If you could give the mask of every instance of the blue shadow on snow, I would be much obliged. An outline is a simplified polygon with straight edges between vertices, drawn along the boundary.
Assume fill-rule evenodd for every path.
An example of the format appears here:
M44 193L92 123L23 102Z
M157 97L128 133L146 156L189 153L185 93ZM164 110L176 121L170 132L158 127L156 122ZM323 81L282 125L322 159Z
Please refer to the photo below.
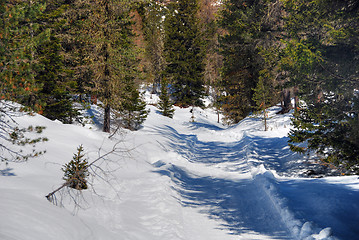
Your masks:
M12 172L13 170L13 168L6 168L2 170L0 170L0 175L3 176L17 176Z
M281 181L278 186L278 190L281 196L286 197L289 208L294 214L296 219L300 219L304 221L313 222L320 228L332 227L333 235L343 240L349 240L359 239L359 190L349 187L344 184L332 184L325 181L325 179L295 179L291 180Z
M177 166L159 161L153 166L157 168L155 172L170 177L175 184L175 190L184 198L181 202L184 206L199 207L201 212L208 214L211 218L221 220L223 229L228 229L233 234L239 235L244 232L252 231L281 239L292 239L291 235L280 219L279 213L274 210L272 203L268 200L268 196L261 195L255 182L251 179L234 181L220 178L196 176ZM305 163L297 164L299 156L291 152L287 146L287 138L264 138L253 136L245 136L239 141L231 143L213 142L207 142L199 141L196 135L181 134L171 127L167 127L155 129L168 138L168 148L178 153L190 162L201 163L207 165L223 163L229 164L230 168L226 171L248 172L248 166L244 159L250 159L252 166L264 164L266 168L275 170L280 174L292 173L297 168L306 168ZM302 223L309 221L314 222L319 229L331 227L335 236L341 239L358 239L359 233L359 191L342 185L328 183L323 179L300 179L275 181L275 185L280 197L284 197L285 205Z
M154 172L170 177L176 185L175 190L184 198L180 201L183 206L190 207L196 207L200 208L200 212L209 216L211 218L221 221L220 229L229 230L231 234L236 235L251 232L254 236L258 233L274 237L277 239L292 239L284 224L277 221L281 217L274 211L269 202L265 200L265 196L257 195L257 187L251 180L235 181L217 178L192 176L183 169L171 164L166 170L158 170ZM157 163L157 166L164 165ZM257 239L261 239L259 235Z

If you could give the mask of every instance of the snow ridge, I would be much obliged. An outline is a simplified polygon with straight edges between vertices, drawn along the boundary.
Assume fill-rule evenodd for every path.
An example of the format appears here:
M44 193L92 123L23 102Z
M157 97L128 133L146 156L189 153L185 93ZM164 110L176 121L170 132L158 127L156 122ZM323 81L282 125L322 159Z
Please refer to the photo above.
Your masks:
M308 222L302 223L300 220L296 219L294 215L286 204L287 200L281 197L276 186L279 176L275 176L275 172L266 169L262 163L259 167L254 167L252 163L253 162L248 160L253 158L253 154L249 154L249 149L253 146L252 142L247 145L247 152L246 161L251 169L252 178L255 183L261 191L263 191L273 206L273 207L280 216L282 221L286 226L288 230L292 235L293 239L298 240L333 240L338 239L332 236L331 228L325 228L321 230L314 227L312 223Z

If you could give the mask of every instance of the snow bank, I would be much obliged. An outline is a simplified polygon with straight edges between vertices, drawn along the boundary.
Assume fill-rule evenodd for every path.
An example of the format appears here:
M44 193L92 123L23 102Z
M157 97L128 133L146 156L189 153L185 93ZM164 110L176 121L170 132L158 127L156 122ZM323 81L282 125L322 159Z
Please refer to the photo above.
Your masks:
M288 205L288 200L284 198L279 194L277 186L280 184L277 179L271 171L266 171L262 164L260 169L256 171L252 171L253 177L256 184L266 195L272 204L275 209L281 217L281 219L286 226L290 232L294 239L303 240L333 240L338 239L332 236L332 232L331 228L320 229L316 227L310 222L302 222L294 216Z

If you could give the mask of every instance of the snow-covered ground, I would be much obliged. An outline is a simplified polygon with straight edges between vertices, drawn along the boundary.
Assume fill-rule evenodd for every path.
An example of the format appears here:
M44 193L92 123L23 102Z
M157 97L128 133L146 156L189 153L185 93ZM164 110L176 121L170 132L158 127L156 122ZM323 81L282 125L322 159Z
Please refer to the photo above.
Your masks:
M304 156L297 155L288 150L287 137L290 127L290 115L276 115L277 107L271 109L268 132L264 132L261 119L252 115L233 127L225 127L217 122L217 115L211 110L195 109L195 122L191 122L191 114L188 109L177 108L173 119L163 117L154 106L149 106L151 112L142 129L136 132L123 131L109 139L107 134L100 131L98 126L89 124L84 127L76 125L66 125L56 121L51 121L41 116L20 116L15 119L20 126L39 125L47 127L42 134L50 140L37 145L37 149L46 149L46 154L23 163L0 164L0 240L89 240L93 239L152 240L227 240L250 239L359 239L359 181L357 176L335 176L319 178L304 177L307 169L324 171ZM84 146L89 163L116 147L116 151L98 163L97 176L90 180L90 188L79 193L65 189L56 195L58 206L52 204L44 197L63 183L61 167L70 160L80 144ZM99 118L100 111L95 105L89 111ZM156 97L151 99L147 97L149 101L156 101Z

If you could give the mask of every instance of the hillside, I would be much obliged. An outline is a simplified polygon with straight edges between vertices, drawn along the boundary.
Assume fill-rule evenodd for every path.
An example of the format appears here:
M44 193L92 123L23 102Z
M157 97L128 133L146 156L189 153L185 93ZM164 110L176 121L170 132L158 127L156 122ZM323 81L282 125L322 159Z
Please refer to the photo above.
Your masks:
M7 240L89 240L93 239L154 240L220 240L260 239L358 239L359 205L359 181L357 176L333 176L339 174L314 163L310 158L292 153L287 144L287 137L290 127L290 115L276 115L277 107L271 108L268 132L264 132L261 120L255 116L248 117L235 126L227 127L216 123L217 115L210 110L195 109L195 122L190 122L191 114L188 109L177 108L173 119L163 117L154 106L149 105L150 113L142 129L135 132L123 130L109 139L97 124L79 125L66 125L56 121L51 121L39 115L33 116L22 115L15 119L20 126L46 126L43 134L50 140L37 146L41 149L46 149L46 154L23 163L0 164L0 216L0 239ZM61 167L70 161L80 143L84 146L89 162L117 148L114 152L100 161L96 170L97 176L90 179L91 187L81 193L65 190L56 195L58 206L52 204L44 197L63 183ZM95 116L94 123L98 123L101 112L95 105L88 111ZM315 173L316 178L309 178L307 173Z

